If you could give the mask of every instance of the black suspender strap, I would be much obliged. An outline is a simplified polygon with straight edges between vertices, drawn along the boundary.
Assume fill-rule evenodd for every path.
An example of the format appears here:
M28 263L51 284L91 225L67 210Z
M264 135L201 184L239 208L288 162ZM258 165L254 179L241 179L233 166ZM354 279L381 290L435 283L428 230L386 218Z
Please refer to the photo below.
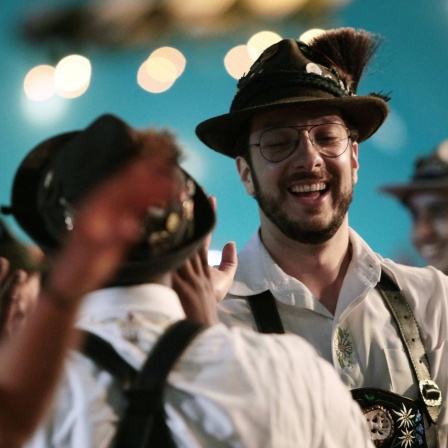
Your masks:
M431 378L429 364L424 346L421 339L418 325L406 299L396 283L382 270L380 281L376 286L395 321L417 380L422 401L432 425L426 432L429 446L438 446L437 439L437 421L442 401L442 394L437 384ZM266 333L285 333L274 297L270 290L247 297L251 309L259 332Z
M405 345L408 356L411 361L417 379L422 400L433 423L437 423L438 416L442 399L441 391L437 385L431 378L429 365L425 349L421 340L419 329L417 323L410 307L403 294L394 281L383 271L382 272L378 288L384 300L395 319Z
M124 360L109 343L97 335L86 331L82 331L79 333L83 334L83 341L82 352L92 360L120 381L123 388L129 387L136 375L137 371Z
M410 307L404 296L396 284L383 270L377 288L393 316L396 322L417 379L421 396L432 422L436 424L442 399L440 389L431 377L427 356L420 335L417 323ZM285 333L272 292L267 290L259 294L247 297L258 329L261 333Z
M285 333L274 298L270 290L267 290L261 293L247 297L256 325L260 333L277 333L281 334Z
M166 380L171 369L177 360L188 345L206 326L187 320L181 320L169 327L159 339L139 372L133 373L134 369L123 360L109 343L90 333L86 332L84 347L84 353L112 374L120 379L123 385L128 385L131 381L130 387L125 388L125 393L127 397L127 404L124 414L120 420L114 443L114 448L137 448L162 446L167 448L175 446L167 425L163 399ZM123 368L124 363L129 368Z
M174 446L173 441L170 445L166 444L171 438L165 421L166 417L163 403L164 387L170 370L189 343L206 326L187 320L183 320L171 325L160 338L151 352L128 394L129 402L116 436L116 447L125 448L131 448L155 446Z

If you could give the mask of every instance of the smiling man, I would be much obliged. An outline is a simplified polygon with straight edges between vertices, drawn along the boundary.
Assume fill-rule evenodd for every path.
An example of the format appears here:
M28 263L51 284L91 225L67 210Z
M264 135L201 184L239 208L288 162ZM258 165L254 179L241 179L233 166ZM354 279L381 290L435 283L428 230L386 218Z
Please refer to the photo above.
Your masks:
M387 96L380 94L357 95L359 80L380 43L377 37L362 30L343 28L326 32L307 44L293 39L285 39L266 49L239 83L229 113L206 120L198 125L196 132L201 141L216 151L235 159L240 178L247 192L257 202L260 218L260 227L238 255L238 269L231 289L221 304L221 319L229 325L247 326L261 332L294 333L304 337L332 364L363 408L371 429L371 436L377 446L439 446L447 445L448 417L446 406L448 351L448 279L437 270L406 267L382 258L349 226L348 213L358 175L358 145L377 131L388 115Z
M444 140L429 154L416 160L414 173L410 183L384 186L380 190L397 198L411 213L413 224L411 234L411 240L415 247L427 264L433 266L448 275L448 140Z

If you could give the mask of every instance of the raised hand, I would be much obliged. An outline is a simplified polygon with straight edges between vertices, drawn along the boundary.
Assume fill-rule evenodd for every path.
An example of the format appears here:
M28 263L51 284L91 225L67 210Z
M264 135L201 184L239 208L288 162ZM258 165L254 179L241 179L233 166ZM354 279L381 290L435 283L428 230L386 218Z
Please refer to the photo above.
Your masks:
M222 252L222 258L220 264L217 268L213 267L208 264L208 254L211 238L211 233L206 239L202 247L173 274L173 287L178 294L187 317L193 320L210 325L214 324L218 322L217 313L217 305L225 296L233 280L237 266L236 243L230 242L225 245ZM213 208L216 209L216 200L213 195L209 199Z

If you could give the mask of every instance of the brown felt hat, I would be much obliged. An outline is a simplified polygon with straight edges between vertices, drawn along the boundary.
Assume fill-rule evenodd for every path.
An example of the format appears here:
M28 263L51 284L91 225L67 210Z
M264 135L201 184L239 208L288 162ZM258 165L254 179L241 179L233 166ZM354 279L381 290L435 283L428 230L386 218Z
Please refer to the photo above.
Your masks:
M114 174L133 158L137 157L152 144L158 150L167 150L173 147L179 151L170 133L150 129L142 131L135 130L118 117L109 114L101 116L84 129L57 135L42 142L29 152L18 168L12 186L11 207L3 207L4 212L11 213L22 228L40 247L44 252L51 255L59 250L68 229L77 223L73 215L79 201L89 193L102 181ZM184 170L185 187L188 191L188 199L183 202L174 202L157 209L150 209L145 219L142 241L137 244L122 267L115 283L130 284L143 282L169 271L179 265L195 251L215 225L215 215L204 191Z
M411 194L422 191L444 191L448 192L448 140L443 140L428 156L419 157L415 162L413 175L410 181L406 183L387 185L380 187L380 191L394 196L403 201Z
M341 28L323 33L309 44L291 39L284 39L266 49L252 66L249 72L239 80L236 92L229 113L206 120L197 126L196 133L199 139L209 147L221 153L234 158L238 155L236 144L240 134L250 126L250 121L256 113L291 106L308 106L337 107L345 114L358 134L358 141L362 142L371 136L381 126L388 114L388 96L380 94L373 94L358 96L356 92L361 75L379 43L374 35L365 31L348 28Z

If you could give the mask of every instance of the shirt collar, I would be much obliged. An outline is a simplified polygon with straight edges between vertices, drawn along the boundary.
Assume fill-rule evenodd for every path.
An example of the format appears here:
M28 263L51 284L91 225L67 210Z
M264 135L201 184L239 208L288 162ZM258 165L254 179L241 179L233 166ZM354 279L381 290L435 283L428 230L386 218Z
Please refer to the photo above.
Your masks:
M269 289L276 292L285 303L289 303L288 294L291 290L303 289L303 285L298 280L286 275L274 261L265 248L257 230L249 241L238 254L238 270L229 292L234 295L245 296L259 293ZM350 298L356 297L366 289L373 288L379 280L381 272L380 258L356 232L350 228L349 236L352 247L352 259L340 295Z
M79 322L87 319L92 315L99 319L105 319L126 313L130 310L154 314L163 315L172 320L185 319L185 315L178 296L172 288L157 284L141 284L141 285L122 287L113 287L97 290L85 296L79 315Z

